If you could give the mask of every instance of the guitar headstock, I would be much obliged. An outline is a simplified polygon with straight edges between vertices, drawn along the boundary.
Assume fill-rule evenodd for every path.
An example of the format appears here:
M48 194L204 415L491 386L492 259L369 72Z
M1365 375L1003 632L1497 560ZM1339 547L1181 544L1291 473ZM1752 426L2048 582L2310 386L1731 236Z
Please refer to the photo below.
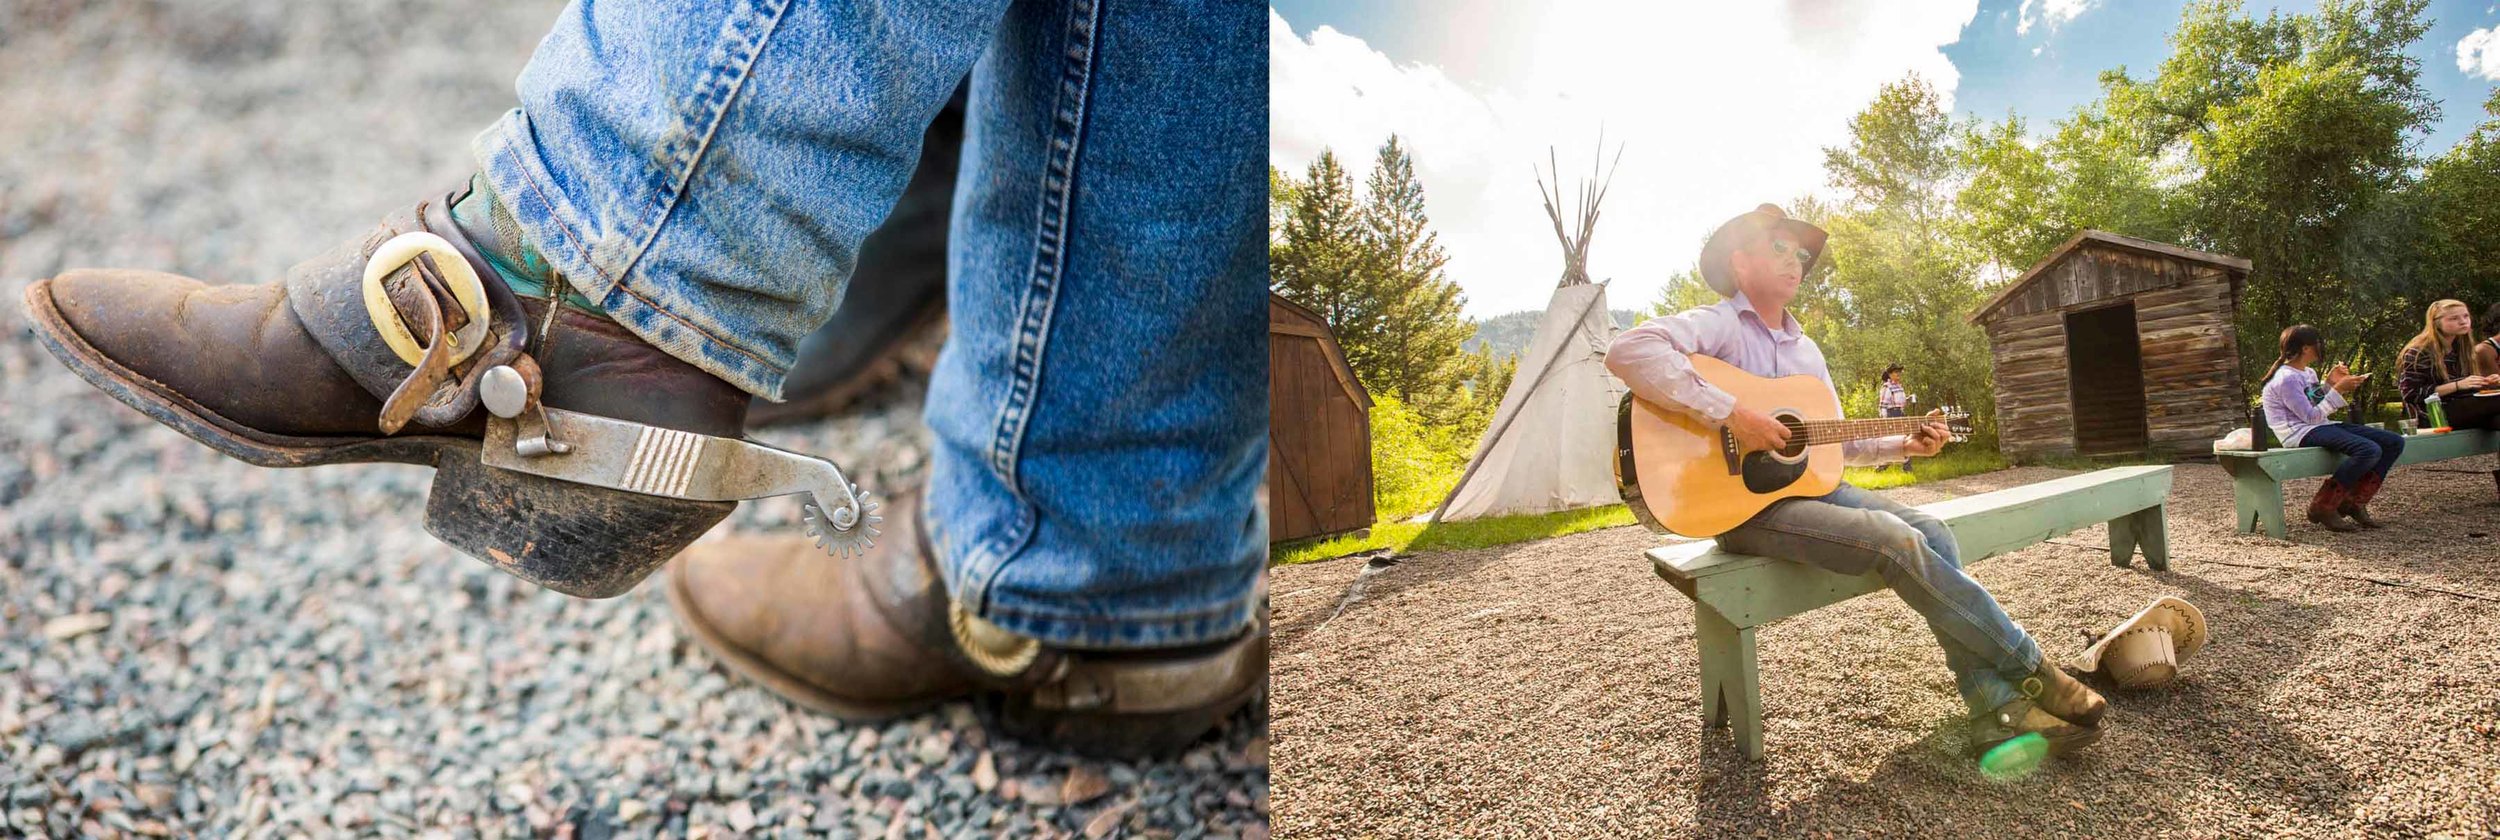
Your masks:
M1949 442L1959 443L1968 441L1975 432L1970 422L1970 415L1960 407L1952 406L1943 406L1932 411L1925 417L1931 421L1944 423L1948 427Z

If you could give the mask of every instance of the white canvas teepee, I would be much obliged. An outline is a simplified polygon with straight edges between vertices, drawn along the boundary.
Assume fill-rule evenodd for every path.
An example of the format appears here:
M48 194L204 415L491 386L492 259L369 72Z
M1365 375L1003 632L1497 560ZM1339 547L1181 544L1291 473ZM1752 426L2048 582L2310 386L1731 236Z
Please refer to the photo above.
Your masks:
M1464 520L1488 516L1545 512L1620 503L1612 468L1616 409L1626 387L1604 367L1604 354L1618 331L1608 310L1604 284L1591 282L1585 269L1588 246L1608 180L1582 181L1576 226L1567 229L1560 210L1559 179L1549 194L1541 175L1538 186L1564 251L1564 272L1509 388L1460 481L1433 516L1433 522Z

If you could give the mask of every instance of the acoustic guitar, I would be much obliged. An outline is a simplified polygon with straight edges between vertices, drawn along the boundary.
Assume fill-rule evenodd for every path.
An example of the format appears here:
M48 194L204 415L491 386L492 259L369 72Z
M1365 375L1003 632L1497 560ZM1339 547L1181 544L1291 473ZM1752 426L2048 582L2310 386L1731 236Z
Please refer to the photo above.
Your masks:
M1709 356L1688 356L1696 373L1705 381L1735 396L1738 405L1767 414L1789 428L1788 445L1780 451L1748 450L1728 428L1627 394L1619 408L1616 475L1621 495L1638 520L1651 529L1695 538L1716 536L1738 526L1781 498L1821 496L1837 488L1843 472L1843 442L1910 434L1929 423L1945 423L1954 442L1965 441L1971 432L1968 414L1945 410L1918 417L1844 419L1835 394L1822 380L1808 374L1766 379Z

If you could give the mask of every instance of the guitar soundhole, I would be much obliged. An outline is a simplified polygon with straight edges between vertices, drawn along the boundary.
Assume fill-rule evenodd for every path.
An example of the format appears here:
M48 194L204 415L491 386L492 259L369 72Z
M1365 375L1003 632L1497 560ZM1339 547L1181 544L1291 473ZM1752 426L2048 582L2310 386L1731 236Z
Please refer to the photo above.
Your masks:
M1777 458L1782 461L1793 462L1802 459L1807 448L1805 428L1803 419L1793 414L1783 413L1774 416L1789 430L1789 437L1785 446L1777 452Z
M1739 469L1747 490L1754 493L1770 493L1792 485L1803 476L1807 467L1805 456L1808 445L1805 435L1804 419L1791 412L1777 412L1772 416L1788 428L1790 435L1788 444L1777 452L1759 451L1746 454Z

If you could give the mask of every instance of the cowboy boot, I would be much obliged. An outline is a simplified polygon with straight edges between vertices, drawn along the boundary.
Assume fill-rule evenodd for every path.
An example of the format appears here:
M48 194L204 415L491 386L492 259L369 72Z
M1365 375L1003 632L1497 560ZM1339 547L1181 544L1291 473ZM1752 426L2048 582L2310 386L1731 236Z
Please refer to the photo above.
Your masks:
M1184 649L1109 652L1055 649L1005 631L956 606L946 594L912 497L906 496L888 521L900 528L857 561L836 561L798 537L736 538L696 545L670 566L666 591L680 627L730 669L795 703L851 722L874 722L968 696L987 726L1009 737L1090 755L1126 758L1175 753L1217 726L1264 688L1267 665L1266 622L1232 640Z
M2361 480L2338 507L2338 512L2367 529L2377 529L2383 527L2371 514L2367 506L2375 496L2383 481L2383 476L2373 474Z
M2055 663L2044 660L2036 670L2017 684L2017 690L2051 715L2085 727L2097 727L2107 711L2107 704L2104 698L2088 686L2068 674Z
M292 268L282 280L257 286L218 286L176 275L136 270L78 270L32 284L23 299L36 335L53 355L91 384L156 420L231 457L269 468L387 461L436 467L423 523L435 537L524 580L584 598L619 595L734 509L736 503L687 501L593 487L483 466L479 381L498 367L520 378L532 416L541 405L725 438L740 435L747 394L665 353L605 318L516 297L447 210L457 194L391 214L374 230Z
M2097 741L2104 731L2097 727L2080 725L2047 712L2031 698L2018 698L1990 711L1975 715L1969 721L1969 755L1975 758L1983 756L1990 750L2024 735L2037 733L2045 740L2050 755L2063 755Z
M2307 513L2308 520L2335 532L2354 532L2360 529L2346 521L2339 509L2349 494L2349 490L2337 480L2329 478L2322 485L2310 504Z

